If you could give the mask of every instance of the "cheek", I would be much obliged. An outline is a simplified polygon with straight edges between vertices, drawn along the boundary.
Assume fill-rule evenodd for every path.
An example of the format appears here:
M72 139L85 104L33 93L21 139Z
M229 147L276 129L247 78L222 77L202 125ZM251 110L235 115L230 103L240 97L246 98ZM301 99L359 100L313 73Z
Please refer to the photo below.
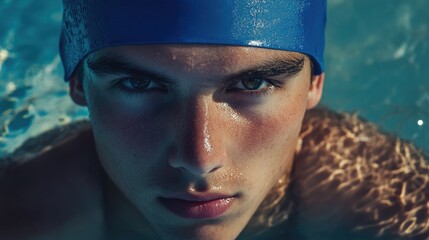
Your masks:
M124 101L119 101L109 97L102 93L91 92L92 99L88 106L90 113L90 118L92 123L98 151L101 160L107 171L113 168L118 169L110 172L118 173L123 172L132 175L133 171L137 169L142 172L154 170L155 159L159 158L167 151L161 151L168 142L168 130L169 128L168 117L162 115L164 111L155 111L152 106L145 106L142 104L124 104Z
M231 149L232 154L231 159L240 159L240 162L235 162L236 166L245 166L246 176L253 176L249 180L252 184L252 188L261 191L268 191L280 178L284 174L290 171L293 163L293 157L306 107L305 96L300 95L288 96L260 110L257 114L253 114L247 117L246 123L239 127L235 139L234 149Z
M115 141L126 146L132 147L143 146L149 142L150 139L155 141L161 130L166 129L161 127L164 123L159 120L166 119L160 115L165 107L160 104L155 105L151 104L154 99L146 98L129 97L124 94L118 94L117 91L111 91L112 95L107 94L109 91L104 90L99 87L95 87L89 88L91 97L88 103L88 107L90 114L90 118L94 129L100 141Z
M115 143L114 148L125 148L129 151L138 150L143 150L152 147L151 143L159 141L159 137L163 136L162 131L166 129L161 127L162 124L158 121L153 121L153 118L148 118L144 116L139 116L138 113L128 111L125 109L117 109L111 108L109 113L107 114L102 111L98 113L96 109L93 110L91 119L95 133L96 133L98 140L105 142Z
M254 155L259 152L271 155L280 155L276 153L282 153L292 151L295 149L295 142L297 139L301 126L305 111L305 96L301 95L294 96L285 96L270 104L264 105L264 107L257 110L257 113L246 116L246 123L241 127L236 127L240 130L238 135L240 140L241 146L250 154Z

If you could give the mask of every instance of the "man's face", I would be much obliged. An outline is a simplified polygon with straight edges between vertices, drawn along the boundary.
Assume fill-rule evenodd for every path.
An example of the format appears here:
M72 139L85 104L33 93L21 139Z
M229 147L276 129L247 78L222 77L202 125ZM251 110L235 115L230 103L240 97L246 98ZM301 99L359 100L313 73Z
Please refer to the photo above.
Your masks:
M72 87L72 97L78 102L88 106L97 148L101 163L113 183L158 234L164 239L233 239L240 233L267 194L283 175L290 171L303 117L306 110L318 103L319 89L312 87L309 61L303 54L255 48L217 46L175 45L159 45L155 46L126 46L103 49L91 55L85 62L83 87Z

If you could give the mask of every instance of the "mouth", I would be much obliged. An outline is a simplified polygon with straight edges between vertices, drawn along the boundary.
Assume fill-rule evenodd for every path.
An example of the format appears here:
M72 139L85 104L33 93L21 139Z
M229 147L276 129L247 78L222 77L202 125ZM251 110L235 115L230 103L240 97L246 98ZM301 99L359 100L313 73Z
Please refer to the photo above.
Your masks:
M174 214L184 218L199 219L215 219L223 216L232 205L236 197L232 195L228 196L229 195L210 194L210 195L191 196L191 195L174 197L159 197L160 203L167 209Z

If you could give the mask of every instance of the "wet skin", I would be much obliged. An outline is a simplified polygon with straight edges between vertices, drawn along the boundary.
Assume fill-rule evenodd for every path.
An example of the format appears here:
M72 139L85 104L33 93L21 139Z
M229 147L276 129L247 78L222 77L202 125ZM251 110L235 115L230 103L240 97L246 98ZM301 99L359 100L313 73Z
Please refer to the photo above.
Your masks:
M256 48L213 46L160 45L156 46L127 46L104 49L92 54L83 63L83 82L75 75L71 81L71 96L75 102L88 107L100 161L109 178L108 184L107 218L113 235L131 233L142 236L157 235L164 239L233 239L238 236L264 198L285 172L290 172L293 162L293 156L305 111L315 106L320 99L323 83L323 75L311 77L309 59L302 54ZM175 211L186 200L184 213ZM219 202L202 206L199 201L207 202L213 200Z

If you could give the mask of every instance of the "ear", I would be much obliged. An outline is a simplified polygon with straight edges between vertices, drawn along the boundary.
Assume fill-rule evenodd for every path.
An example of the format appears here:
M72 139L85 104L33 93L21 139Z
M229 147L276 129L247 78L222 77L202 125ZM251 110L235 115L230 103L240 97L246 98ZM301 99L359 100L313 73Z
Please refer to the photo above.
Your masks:
M73 101L77 104L82 106L86 106L87 104L86 98L83 86L82 80L77 77L78 74L75 73L71 78L69 84L70 95Z
M310 84L309 92L308 93L307 106L307 110L314 108L320 101L320 100L322 96L324 81L324 73L319 74L321 75L314 75L312 76L312 80Z

